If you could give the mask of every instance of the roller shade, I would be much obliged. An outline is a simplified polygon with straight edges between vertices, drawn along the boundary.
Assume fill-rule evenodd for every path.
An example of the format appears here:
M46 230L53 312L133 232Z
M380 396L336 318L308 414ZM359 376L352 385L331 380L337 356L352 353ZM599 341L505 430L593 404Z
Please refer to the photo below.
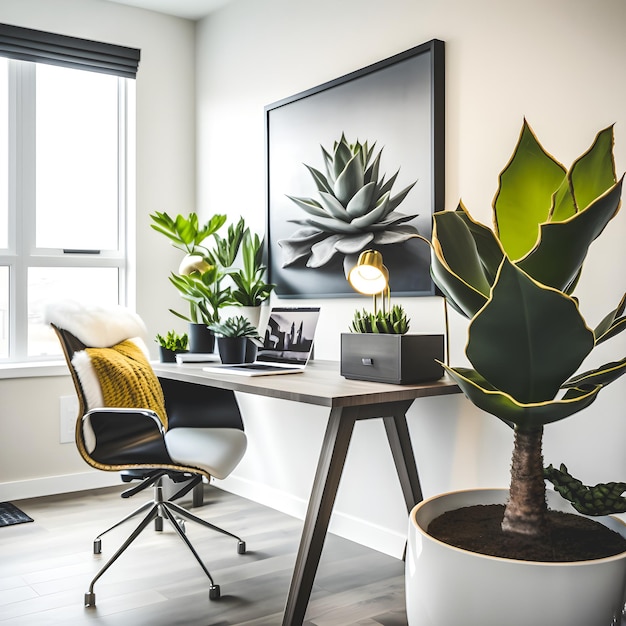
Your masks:
M128 78L136 78L140 55L140 49L131 48L73 37L4 24L0 24L0 56L20 60L57 65L71 68L116 75Z

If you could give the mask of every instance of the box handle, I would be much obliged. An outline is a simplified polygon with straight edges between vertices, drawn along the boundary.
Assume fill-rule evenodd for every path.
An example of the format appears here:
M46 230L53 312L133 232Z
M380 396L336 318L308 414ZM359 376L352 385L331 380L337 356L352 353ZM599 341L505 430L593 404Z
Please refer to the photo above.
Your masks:
M361 359L362 365L367 366L373 366L374 363L372 358L368 357L364 357Z

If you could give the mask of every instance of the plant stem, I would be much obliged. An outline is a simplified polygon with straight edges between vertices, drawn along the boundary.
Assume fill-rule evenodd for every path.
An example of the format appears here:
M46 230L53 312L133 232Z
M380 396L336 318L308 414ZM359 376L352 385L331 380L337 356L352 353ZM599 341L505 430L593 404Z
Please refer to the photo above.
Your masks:
M543 474L542 440L543 426L529 429L522 429L516 426L512 459L510 493L502 524L503 531L519 533L528 536L540 536L545 529L547 508L545 494L545 484Z

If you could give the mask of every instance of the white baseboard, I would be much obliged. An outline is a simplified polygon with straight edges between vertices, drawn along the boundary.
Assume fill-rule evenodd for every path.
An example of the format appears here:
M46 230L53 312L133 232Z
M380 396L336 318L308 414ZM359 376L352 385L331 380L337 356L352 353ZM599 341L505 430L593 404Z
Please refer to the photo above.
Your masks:
M118 472L104 472L96 470L92 470L80 473L47 477L4 483L0 483L0 501L11 501L59 494L120 485L121 480Z
M407 537L391 530L343 513L339 511L333 511L329 526L329 532L337 535L396 558L402 558ZM215 486L230 492L297 518L303 520L306 513L307 501L286 492L246 479L233 475L222 481L214 481Z
M0 484L0 501L11 501L121 485L120 473L89 470L81 473L32 479ZM394 557L401 559L407 537L396 532L335 510L329 524L329 531L337 535ZM215 486L297 518L303 520L306 512L307 500L263 484L231 475L228 479L214 482Z

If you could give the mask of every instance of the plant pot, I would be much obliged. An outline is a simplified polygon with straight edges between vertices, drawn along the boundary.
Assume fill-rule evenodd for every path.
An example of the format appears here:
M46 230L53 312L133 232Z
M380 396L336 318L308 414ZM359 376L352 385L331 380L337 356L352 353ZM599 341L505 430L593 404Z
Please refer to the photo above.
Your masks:
M246 347L248 339L245 337L217 337L218 350L222 364L228 364L245 363Z
M410 514L405 578L408 626L451 626L456 623L471 626L503 625L510 626L544 625L549 626L608 626L620 623L626 588L626 552L602 559L564 563L544 563L491 557L450 546L428 535L426 529L430 521L449 510L480 504L505 504L508 494L506 489L453 492L433 497L417 505ZM549 508L573 512L569 504L554 492L547 492ZM607 517L598 519L626 538L626 525L616 518Z
M251 363L255 361L257 356L258 348L257 344L248 338L246 341L245 355L244 360L245 358L245 363Z
M355 333L341 333L341 362L340 369L341 375L348 379L363 380L396 384L407 384L437 380L443 376L443 368L436 360L443 361L444 343L443 335Z
M187 352L186 350L178 351L173 350L166 348L162 346L159 346L160 361L164 363L172 363L176 362L176 354Z
M206 324L198 323L189 323L189 351L193 353L213 353L215 349L215 335L212 330L210 330Z

